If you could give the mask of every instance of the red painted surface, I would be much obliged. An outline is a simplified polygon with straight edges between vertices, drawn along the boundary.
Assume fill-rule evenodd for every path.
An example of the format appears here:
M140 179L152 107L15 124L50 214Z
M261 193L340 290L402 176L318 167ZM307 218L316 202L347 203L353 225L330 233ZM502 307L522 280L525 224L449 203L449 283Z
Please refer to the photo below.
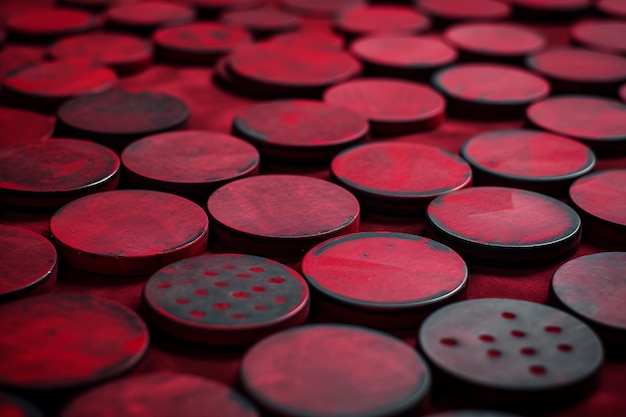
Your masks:
M620 0L599 0L596 5L596 6L600 11L617 18L626 18L626 5Z
M307 16L325 18L331 18L336 17L345 11L353 7L364 5L364 0L319 0L312 2L309 0L279 0L280 5L287 10Z
M351 36L360 36L370 34L392 33L405 34L415 34L427 31L430 27L430 20L412 8L394 5L372 5L370 6L355 7L345 11L335 22L335 27L340 31Z
M195 18L195 13L192 9L184 5L159 1L148 1L142 3L112 8L106 12L106 17L109 22L113 24L135 29L155 29L160 27L180 25L186 24L192 22Z
M7 21L7 27L10 32L18 35L29 36L58 36L87 31L96 27L97 22L94 16L84 11L66 8L37 8L12 15Z
M293 31L298 29L302 24L298 17L284 12L278 9L270 7L264 7L248 10L233 11L222 14L221 20L224 24L231 25L235 25L245 28L260 36L276 33Z
M55 123L55 117L45 115L27 110L3 106L0 106L0 126L3 126L0 130L0 148L16 145L21 143L34 142L49 138L52 134Z
M570 30L571 36L574 41L589 48L611 53L622 54L626 54L626 23L618 20L585 20L574 25Z
M33 390L74 388L102 381L126 372L139 362L148 348L148 330L139 316L126 307L108 300L86 296L54 294L19 300L0 306L0 348L4 353L0 358L0 385L16 389Z
M295 32L280 34L273 36L266 41L270 42L274 42L286 47L293 47L320 50L332 52L339 52L343 50L344 44L343 38L329 31L323 30L310 30L300 30Z
M453 45L463 51L491 58L506 57L520 57L541 52L546 46L547 42L545 37L532 29L520 25L509 23L471 23L456 25L448 29L444 34L445 39Z
M506 19L511 13L511 7L506 3L493 0L418 0L417 4L419 9L432 16L446 21L467 20L493 20Z
M398 340L365 328L333 325L318 325L301 327L274 335L253 346L243 358L240 374L244 390L266 410L274 414L294 416L358 416L363 415L382 416L399 414L413 409L422 402L430 387L430 375L427 366L414 350Z

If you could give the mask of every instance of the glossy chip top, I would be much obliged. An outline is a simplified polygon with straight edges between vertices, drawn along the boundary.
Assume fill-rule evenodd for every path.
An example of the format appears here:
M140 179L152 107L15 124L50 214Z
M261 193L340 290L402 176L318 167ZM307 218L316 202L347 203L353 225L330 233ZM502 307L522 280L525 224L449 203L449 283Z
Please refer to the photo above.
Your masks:
M626 22L615 20L585 20L574 25L570 31L572 39L576 42L589 48L611 53L622 54L626 54Z
M525 27L509 23L471 23L457 25L448 29L444 35L446 40L458 48L467 52L495 57L510 57L521 56L538 53L546 47L546 40L543 35Z
M366 2L363 0L318 0L313 2L309 0L280 0L279 2L282 7L286 9L303 15L317 17L324 17L329 18L338 16L346 10L357 6L361 6Z
M596 218L613 225L622 228L626 228L626 169L617 169L596 172L585 176L575 181L570 188L569 194L573 203L584 212Z
M301 26L301 21L297 16L286 13L278 9L269 7L264 7L248 10L233 11L222 14L221 21L228 25L235 25L243 27L256 33L263 34L285 32L296 30Z
M157 1L147 1L141 3L116 7L109 9L106 14L108 20L115 24L140 29L154 29L160 27L181 25L189 23L194 20L195 16L193 9L183 5L169 2Z
M98 24L94 16L84 11L67 8L34 8L32 9L23 11L9 17L6 23L9 31L19 35L32 36L58 36L87 31L92 29Z
M511 7L506 3L494 0L417 0L418 8L428 14L441 19L450 21L461 20L489 20L506 19L511 13Z
M393 33L414 34L424 32L430 28L430 20L416 11L408 7L389 5L373 5L369 6L351 8L345 12L336 20L335 25L337 29L350 35L362 35L378 33Z
M343 50L344 41L342 37L328 30L302 30L289 33L278 34L268 39L268 42L274 42L283 46L303 48L320 50L332 52L339 52Z

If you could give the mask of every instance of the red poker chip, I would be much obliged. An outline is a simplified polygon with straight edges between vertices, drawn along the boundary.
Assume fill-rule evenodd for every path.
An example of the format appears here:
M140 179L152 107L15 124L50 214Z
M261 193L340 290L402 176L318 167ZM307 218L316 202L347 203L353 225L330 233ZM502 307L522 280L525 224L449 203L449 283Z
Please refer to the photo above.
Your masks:
M575 181L570 188L569 193L570 200L581 216L585 229L585 233L602 240L615 243L624 246L626 242L626 169L618 169L601 171L587 175Z
M138 4L120 6L109 9L106 13L107 24L113 28L133 31L150 32L158 28L182 25L190 23L195 19L195 13L193 9L185 5L168 2L156 1L146 1Z
M454 66L450 68L441 70L433 75L432 80L433 85L447 97L450 114L458 117L489 120L506 119L514 119L523 117L526 107L530 104L547 97L550 92L550 84L544 79L523 69L507 65L486 63L468 63Z
M190 115L190 109L184 101L164 93L142 92L129 92L122 90L113 90L99 95L74 99L63 104L58 111L58 129L66 136L87 138L99 142L116 150L120 150L132 141L146 136L177 129L186 123Z
M324 94L324 101L332 105L346 108L369 119L371 132L378 135L396 135L418 131L431 129L439 125L444 119L446 106L445 99L427 85L418 83L387 78L362 78L343 83L328 89Z
M250 45L253 41L250 35L245 29L226 26L218 23L204 22L169 28L164 28L156 31L153 38L156 45L157 54L164 60L186 64L210 64L222 56L228 54L241 47Z
M561 196L565 195L573 181L594 169L596 162L596 156L587 146L571 139L541 131L522 129L498 130L481 133L469 139L462 145L461 155L472 167L476 185L503 186L526 189L547 194Z
M71 401L60 414L61 417L115 417L119 416L132 417L162 417L185 416L210 417L220 415L232 417L258 417L259 415L254 406L250 401L234 389L217 381L187 374L167 372L155 372L147 374L123 378L97 387L80 394Z
M130 186L168 192L195 200L204 202L211 192L220 186L233 180L258 173L260 160L258 151L251 145L237 138L221 133L202 131L178 131L149 136L131 143L122 151L121 158Z
M314 178L289 175L262 175L242 179L229 183L215 191L208 199L208 212L212 222L212 232L217 240L235 249L246 253L269 256L290 257L300 256L306 251L317 244L332 237L358 231L360 212L358 201L349 192L338 186L329 182Z
M508 18L511 14L511 8L508 3L495 0L416 0L417 8L432 18L437 25L446 25L462 21L485 21L500 20Z
M541 52L546 46L546 38L540 33L520 25L509 23L497 23L475 23L461 24L451 27L445 32L444 37L447 41L462 52L462 56L465 60L474 61L495 61L516 64L522 64L525 57L529 55Z
M429 19L410 7L394 5L371 5L351 8L342 13L335 21L335 28L341 33L350 37L386 33L406 34L407 35L421 33L427 31L430 27L430 23Z
M0 392L0 415L8 417L44 417L44 414L32 404L21 398L5 392Z
M626 80L626 58L610 54L579 48L567 47L549 49L536 55L528 57L526 61L527 67L550 80L555 90L567 92L582 93L607 93L614 94L619 85Z
M626 22L615 20L586 20L573 25L570 30L571 37L574 42L583 46L605 52L619 54L626 54Z
M438 148L419 144L389 142L368 144L351 148L337 155L331 163L331 174L336 181L355 195L364 207L387 214L416 216L422 214L430 201L439 195L469 186L472 180L472 172L470 166L459 157Z
M279 0L279 3L282 8L295 13L311 17L326 18L333 18L354 7L363 6L365 2L364 0L318 0L314 1L306 0Z
M48 51L48 55L55 59L64 59L76 57L88 58L98 64L111 67L119 73L126 74L140 71L149 66L152 60L152 46L147 42L139 38L124 34L104 33L85 34L67 37L53 44Z
M13 389L33 391L73 389L104 381L127 372L140 361L148 349L149 339L148 329L143 321L135 312L120 304L105 299L82 295L51 294L17 300L0 306L0 350L4 352L0 357L0 385Z
M341 52L344 47L344 41L342 37L327 30L299 30L294 32L278 34L267 39L267 42L273 42L286 47L293 47L326 51L331 52Z
M598 152L611 152L618 151L623 152L626 148L626 105L616 100L601 97L568 95L552 97L529 106L526 112L527 118L531 124L550 132L579 140Z
M300 417L316 416L320 417L341 415L347 417L365 416L382 417L413 414L421 407L430 388L431 376L427 365L415 350L400 340L379 332L360 327L340 325L311 325L299 327L278 333L259 342L246 352L240 367L240 377L243 388L259 405L262 410L273 415Z
M55 124L55 117L22 109L0 106L0 126L3 126L0 130L0 148L47 139L52 135Z
M38 63L26 66L6 76L3 81L3 87L10 96L8 100L13 103L30 109L34 108L45 111L54 110L64 101L72 98L97 94L111 89L117 81L117 76L111 69L99 66L88 60L80 58L73 58L59 61Z
M14 298L45 291L52 287L56 281L57 275L57 253L53 245L46 239L40 235L28 230L12 226L0 225L0 275L2 279L0 283L0 300L4 301Z
M604 13L613 17L624 19L626 18L626 4L621 0L599 0L595 5L598 10Z
M575 211L563 203L545 195L520 189L499 187L474 187L441 195L432 201L426 211L427 231L437 239L451 247L462 255L464 259L478 263L500 264L514 266L527 266L531 264L549 263L568 256L576 250L580 241L581 229L581 221Z
M202 254L206 248L208 236L208 219L203 210L193 202L171 194L161 192L141 190L116 190L86 196L65 205L52 216L50 223L50 230L52 238L65 262L69 265L85 271L111 275L137 275L150 274L166 265L181 259Z
M368 232L347 235L331 239L312 248L304 257L302 263L302 272L314 292L313 304L319 316L334 322L341 322L383 329L400 329L417 328L421 322L430 312L463 296L467 284L468 270L464 260L450 248L433 240L410 234L386 232Z
M312 100L277 100L257 104L246 108L237 115L233 122L233 133L253 143L260 151L264 157L291 162L328 160L344 148L361 140L367 136L369 129L367 120L361 116L343 108Z
M456 61L458 55L455 49L438 39L434 38L411 36L390 36L379 35L370 37L364 37L353 42L350 47L350 52L364 64L364 71L367 75L386 77L403 78L414 80L428 81L432 72Z
M273 34L294 31L300 28L302 24L300 18L296 16L271 7L264 7L247 10L243 10L227 12L222 14L221 20L224 24L229 25L240 26L252 32L255 36L260 38L269 36Z
M309 292L306 282L297 272L286 266L265 258L249 255L221 254L189 258L170 265L156 272L148 281L144 289L143 296L147 319L155 326L174 337L196 343L222 346L251 344L275 332L301 324L306 320L309 312Z
M9 34L21 40L50 42L52 39L71 34L84 32L92 30L98 26L98 21L94 16L87 12L68 8L31 8L23 11L11 16L7 19L6 24Z
M552 277L551 286L552 293L560 304L590 324L606 342L607 346L623 345L626 340L626 313L623 308L623 295L626 290L626 283L623 278L623 273L626 268L626 252L602 252L576 258L568 261L557 270Z
M564 312L541 304L512 299L487 298L463 301L441 308L427 318L420 329L418 338L420 349L440 373L442 385L449 391L477 402L490 405L518 405L544 407L548 404L571 401L588 393L595 387L603 361L603 350L601 342L593 331L581 321Z
M139 2L142 0L57 0L57 3L60 5L77 8L81 8L99 11L109 8L118 6L134 4Z
M20 207L57 208L86 194L115 189L119 181L120 161L116 154L104 146L88 141L73 139L53 139L5 148L0 155L0 203L7 205Z

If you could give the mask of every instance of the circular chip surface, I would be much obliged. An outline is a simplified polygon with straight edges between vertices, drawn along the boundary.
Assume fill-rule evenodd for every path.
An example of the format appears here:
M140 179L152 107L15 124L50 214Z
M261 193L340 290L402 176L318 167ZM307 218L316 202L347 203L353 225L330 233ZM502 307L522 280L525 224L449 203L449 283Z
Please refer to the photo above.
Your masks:
M585 232L597 237L621 244L624 244L626 236L626 169L616 169L596 172L585 176L575 181L570 188L569 195L572 202L579 211L585 225Z
M442 195L431 202L427 209L426 218L429 231L468 259L478 262L501 263L525 265L531 263L547 262L567 256L576 249L580 240L581 222L577 214L565 204L557 200L539 193L511 188L497 187L474 187Z
M331 172L334 179L358 197L362 204L370 209L392 214L418 215L423 213L428 203L439 195L470 186L472 179L472 172L470 166L460 158L439 148L419 144L386 142L369 144L351 148L341 153L334 158L331 165Z
M184 5L174 3L155 1L147 1L141 3L116 7L109 9L106 14L109 23L129 29L144 30L152 30L162 27L182 25L192 22L195 18L194 10Z
M469 20L475 21L480 20L493 20L506 19L511 13L511 9L508 3L494 0L417 0L418 8L430 16L445 23Z
M550 84L544 79L527 71L512 66L497 64L468 63L458 65L435 73L432 80L434 86L444 93L449 99L450 110L458 116L478 118L517 118L523 116L527 105L547 97L550 92Z
M53 245L46 239L40 235L25 229L0 224L0 277L0 300L5 300L11 297L30 293L45 286L55 283L57 275L57 253Z
M51 294L17 300L0 306L0 348L4 353L0 357L0 385L18 390L57 390L75 388L103 381L128 371L138 363L148 349L149 339L148 329L142 319L134 312L122 305L105 299L82 295Z
M104 146L88 141L73 139L55 139L7 147L0 155L0 202L4 204L23 207L54 208L87 194L116 188L119 180L120 160L114 152Z
M93 33L67 37L53 44L47 52L53 59L63 59L75 57L88 58L99 64L111 67L120 73L128 73L143 69L150 64L152 57L152 48L150 44L139 38L128 35L111 33Z
M589 48L611 53L626 54L626 22L617 20L587 20L575 24L570 30L571 36L574 41Z
M626 4L621 0L600 0L596 3L596 7L601 11L609 15L619 18L626 18Z
M190 375L166 372L157 372L144 375L128 377L94 388L75 397L60 415L64 417L115 417L119 416L134 417L170 417L174 416L215 417L219 416L240 417L259 417L253 404L237 391L217 381Z
M555 96L529 106L526 112L528 120L537 127L554 133L566 136L582 141L593 149L599 151L609 151L626 149L626 105L616 100L601 97L587 96Z
M207 198L210 192L227 182L246 176L258 173L260 160L258 151L251 145L242 140L222 133L190 130L164 133L143 138L132 143L123 150L121 158L130 180L135 186L174 193L190 198Z
M241 381L245 391L265 410L273 414L301 417L346 416L366 416L370 417L395 416L414 409L422 402L430 387L430 372L422 359L411 347L399 340L375 331L359 327L335 325L315 325L298 327L269 337L254 345L244 356L240 370Z
M536 303L511 299L487 299L461 301L441 308L426 319L419 331L419 344L423 352L446 377L446 387L454 389L476 401L495 403L523 403L540 400L553 402L562 399L578 397L590 389L590 385L597 376L603 361L603 349L600 341L593 331L573 316L551 307Z
M55 117L42 114L22 109L0 106L0 126L3 126L0 130L0 147L11 146L40 140L49 138L53 132L55 124Z
M440 124L444 118L446 104L444 99L436 92L427 85L406 81L383 78L364 78L346 82L328 89L324 94L324 101L332 105L346 108L367 118L373 133L384 135L392 135L430 129Z
M249 255L222 254L203 256L182 260L159 270L149 279L144 289L144 300L149 311L148 319L157 327L177 338L197 343L212 345L243 345L252 343L277 331L300 324L306 319L309 311L309 292L305 281L297 272L286 266L265 258Z
M320 50L332 52L339 52L343 50L344 41L342 37L329 31L321 30L301 30L295 32L278 34L268 39L268 42L273 42L286 47L293 47Z
M97 26L97 21L93 15L84 11L67 8L33 8L35 9L26 10L9 17L6 22L9 32L19 36L41 39L52 37L57 37L74 33L84 32L93 29Z
M296 16L271 7L264 7L246 10L233 11L222 14L221 20L224 24L244 27L259 36L265 36L276 33L287 32L297 30L302 24L300 19Z
M357 199L342 188L329 182L313 178L288 175L262 175L237 180L218 189L208 198L208 211L212 221L213 232L218 240L231 247L249 253L272 256L298 256L315 245L332 237L357 231L359 226L360 209Z
M44 417L43 413L33 405L20 398L8 393L0 392L0 415L8 417Z
M520 129L498 130L481 133L467 140L461 148L461 155L472 167L478 185L498 185L522 188L544 193L562 195L566 194L570 184L577 178L588 173L595 167L596 159L592 151L586 146L573 140L541 131Z
M303 258L302 273L320 299L317 305L319 313L328 315L334 320L380 328L417 328L424 316L436 308L453 301L461 296L467 283L468 271L463 259L448 247L433 240L410 234L386 232L367 232L341 236L322 243L311 249Z
M142 190L117 190L94 194L74 201L64 206L53 215L50 224L52 237L65 261L73 267L96 273L116 275L130 275L149 274L168 264L184 258L201 254L205 251L208 235L208 218L200 207L186 199L168 193Z
M343 108L312 100L279 100L261 103L248 107L238 114L233 123L233 131L258 147L265 157L290 161L329 159L345 147L362 139L368 134L369 128L367 120L361 116Z
M424 32L430 28L430 20L410 7L406 7L393 5L372 5L352 8L344 12L335 22L335 26L339 31L351 36L361 36L369 34L391 33L410 34L414 34Z
M66 102L59 108L58 117L61 124L60 128L68 135L83 137L98 141L112 148L120 149L133 140L146 136L178 128L186 122L190 115L190 111L187 105L182 100L164 93L142 92L129 92L121 90L114 90L95 96L79 98Z

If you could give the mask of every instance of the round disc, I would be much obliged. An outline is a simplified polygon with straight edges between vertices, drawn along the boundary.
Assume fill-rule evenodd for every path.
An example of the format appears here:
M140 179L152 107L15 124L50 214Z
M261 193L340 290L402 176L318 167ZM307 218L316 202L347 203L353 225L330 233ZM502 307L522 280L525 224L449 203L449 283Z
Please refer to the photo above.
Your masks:
M107 19L110 24L120 27L137 30L153 30L162 27L182 25L192 22L195 18L195 13L192 9L184 5L166 2L156 1L147 1L142 3L116 7L109 9L106 14Z
M240 47L250 44L252 40L250 34L242 28L230 27L216 23L192 23L192 24L171 28L160 29L155 33L154 38L158 54L165 60L182 63L211 63L221 56L227 54Z
M596 159L594 153L586 146L576 141L560 136L534 130L515 129L511 130L497 130L481 133L467 140L461 148L461 155L472 166L477 185L497 185L522 188L549 194L565 195L571 183L577 178L588 173L595 167Z
M579 44L589 48L611 53L622 54L626 54L626 22L617 20L587 20L575 24L570 30L572 39Z
M59 108L58 115L61 130L66 134L73 136L84 137L98 141L108 146L119 150L132 141L142 137L178 128L186 122L190 115L190 109L182 100L164 93L140 92L128 92L121 90L114 90L96 96L79 98L66 102Z
M271 7L255 8L257 9L233 11L222 14L221 20L224 24L243 27L249 30L258 36L267 36L271 34L297 30L302 24L300 19L296 16Z
M22 399L11 394L0 391L0 415L8 417L44 417L44 414L32 404Z
M422 402L430 387L430 372L420 356L411 347L399 340L375 331L359 327L335 325L317 325L300 327L270 336L252 347L244 356L240 370L241 381L245 391L268 413L297 417L355 416L382 417L393 416L412 411Z
M65 5L71 7L89 9L99 11L112 7L137 3L142 0L57 0L56 2L61 5Z
M53 245L46 239L40 235L25 229L0 224L0 278L0 301L24 294L29 294L45 286L53 286L57 276L57 253Z
M344 41L342 37L328 30L301 30L299 31L280 34L273 36L266 41L270 42L274 42L285 47L292 47L311 49L333 52L339 52L343 50L344 45Z
M511 8L507 3L495 0L417 0L418 9L419 9L439 22L445 24L457 21L478 21L506 19L511 13Z
M357 199L342 188L329 182L313 178L288 175L263 175L241 179L225 185L214 192L208 199L208 212L213 222L212 226L217 240L240 251L256 254L272 256L298 256L315 245L332 237L357 231L359 226L360 209Z
M527 105L547 97L550 91L550 84L542 78L522 69L508 65L492 64L469 63L459 65L437 72L433 77L432 83L449 98L450 111L459 116L484 119L513 118L521 118Z
M424 32L430 28L430 23L429 19L419 13L412 8L403 6L391 5L372 5L352 8L342 13L335 23L335 27L341 32L351 36L361 36L371 34L389 33L408 34L415 34Z
M580 178L573 183L569 191L570 200L578 210L585 225L585 232L597 237L624 245L626 235L626 169L617 169L596 172Z
M307 16L327 18L331 18L339 16L345 11L357 6L361 6L366 2L363 0L317 0L313 2L309 0L279 0L280 5L284 8L290 11Z
M169 417L174 416L215 417L219 415L234 417L259 417L253 404L238 392L220 382L195 376L177 373L157 372L124 378L92 389L81 394L73 399L60 415L64 417L115 417L119 416L134 417Z
M366 137L369 130L368 122L365 118L346 109L321 102L309 100L283 100L260 103L246 108L233 120L233 131L238 135L253 143L266 157L290 161L321 160L331 158L340 150Z
M600 152L607 151L622 151L626 149L626 105L616 100L606 98L589 96L556 96L534 104L528 107L526 114L529 121L536 126L553 133L570 137L582 141L593 149Z
M332 105L346 108L367 118L373 133L381 135L395 135L434 128L442 122L444 118L446 104L443 98L427 85L406 81L383 78L365 78L346 82L328 89L324 94L324 101Z
M10 33L22 37L42 39L46 38L48 40L52 37L58 37L70 34L88 31L94 29L97 25L97 21L94 16L87 12L68 8L33 8L35 9L26 10L11 16L7 19L6 24Z
M338 237L325 242L311 249L304 257L302 263L303 274L320 299L316 306L320 314L325 314L333 320L371 327L393 329L418 327L424 316L438 307L452 302L462 295L467 283L468 271L463 259L448 247L433 240L410 234L386 232L365 232Z
M208 235L208 218L200 207L186 199L168 193L140 190L118 190L95 194L78 199L64 206L53 215L50 224L52 237L65 261L73 267L96 273L116 275L130 275L149 274L168 264L184 258L201 254L205 251Z
M242 345L252 343L277 331L300 324L306 319L309 311L309 292L305 281L297 272L286 266L265 258L249 255L221 254L189 258L170 265L156 272L148 281L144 289L144 300L149 313L148 319L156 326L175 337L192 342L213 345Z
M362 204L369 208L390 214L421 215L428 204L436 196L469 186L472 180L472 173L468 164L457 156L438 148L419 144L383 142L354 147L341 153L334 158L331 165L331 172L334 179L358 197Z
M0 130L0 147L11 146L40 140L49 138L52 134L55 124L55 117L42 114L22 109L0 106L0 126L3 126Z
M131 143L122 153L121 158L131 183L139 187L169 192L190 198L206 199L211 191L228 182L242 177L259 173L259 152L251 145L240 139L221 133L202 131L176 131L146 137Z
M626 4L621 0L600 0L596 3L596 7L602 12L617 18L626 19Z
M84 195L116 188L119 180L120 160L114 152L104 146L88 141L73 139L55 139L8 147L0 155L0 202L9 205L27 207L50 208L58 207Z
M439 196L427 207L426 218L429 231L463 255L472 260L479 262L516 264L520 266L535 263L552 261L570 255L577 247L580 240L581 224L579 217L574 211L562 202L539 193L511 188L489 187L474 187Z
M112 301L84 295L51 294L17 300L0 306L0 350L4 351L0 358L0 385L19 390L55 390L75 388L104 381L128 371L138 363L148 349L149 338L148 329L143 321L137 314L126 307Z
M129 35L110 33L93 33L64 38L51 46L47 53L54 59L63 59L75 57L81 57L88 58L99 64L109 66L120 73L134 72L146 68L152 60L152 48L150 44L139 38Z
M461 301L441 308L426 319L419 331L419 344L423 352L445 376L443 381L448 389L453 389L475 401L492 404L497 403L526 403L533 401L555 401L576 398L590 390L592 382L598 374L603 361L603 349L600 341L593 331L573 316L551 307L536 303L511 299L487 299Z

